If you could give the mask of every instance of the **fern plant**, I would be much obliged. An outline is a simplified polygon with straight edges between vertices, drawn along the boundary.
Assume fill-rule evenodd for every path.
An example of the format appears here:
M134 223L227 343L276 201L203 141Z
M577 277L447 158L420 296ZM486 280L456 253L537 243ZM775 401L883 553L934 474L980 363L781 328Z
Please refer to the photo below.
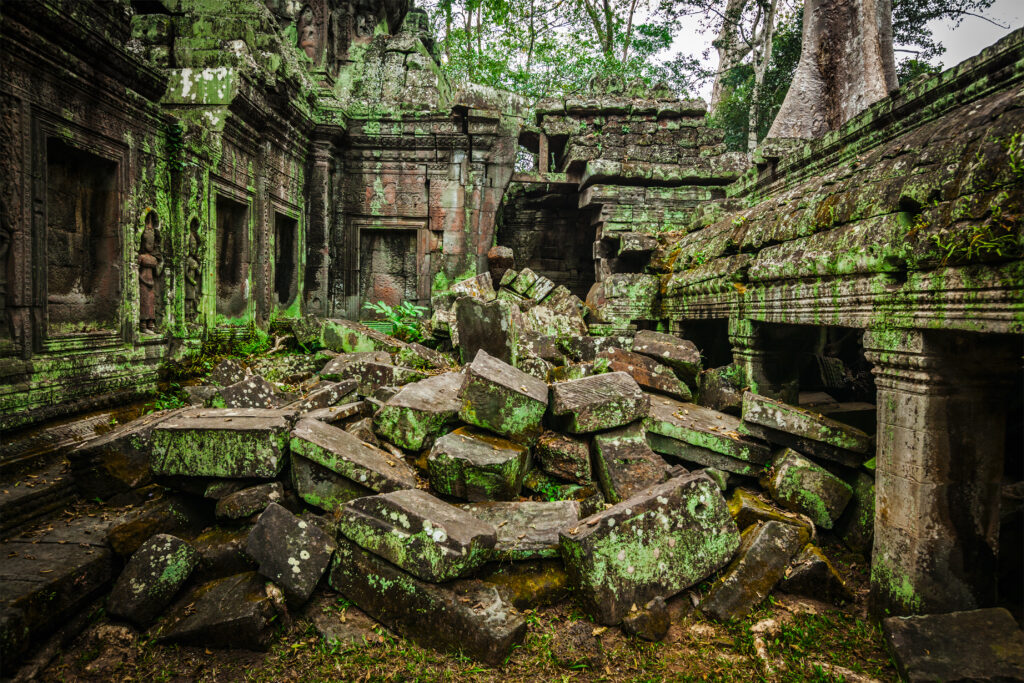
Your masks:
M381 300L375 303L366 301L363 305L363 309L371 311L381 316L391 325L392 335L401 340L409 342L420 342L423 338L423 333L421 327L421 320L427 312L427 308L405 301L394 308Z

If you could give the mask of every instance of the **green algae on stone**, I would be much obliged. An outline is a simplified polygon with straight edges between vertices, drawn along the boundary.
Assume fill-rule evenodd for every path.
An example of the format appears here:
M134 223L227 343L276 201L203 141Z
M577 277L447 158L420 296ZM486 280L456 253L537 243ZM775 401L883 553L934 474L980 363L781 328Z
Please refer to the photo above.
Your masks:
M365 487L377 492L387 492L416 487L415 473L405 461L369 444L340 428L307 418L300 421L291 433L290 447L292 454L305 458L347 479L361 487Z
M760 498L755 492L742 488L737 488L733 493L728 502L729 510L741 531L759 522L775 521L796 526L803 530L803 540L806 544L814 535L814 527L807 518L776 508Z
M548 388L546 383L521 371L481 350L464 370L466 376L460 392L461 405L459 416L464 422L486 429L517 442L530 445L538 438L542 430L542 421L548 405Z
M464 378L461 373L450 372L428 378L405 386L382 406L373 417L375 431L387 441L405 449L417 451L430 446L436 437L447 431L450 426L456 422L461 403L458 396Z
M560 534L560 552L578 596L587 612L601 623L616 624L627 614L633 604L642 605L658 595L669 597L699 582L727 563L739 545L740 535L717 486L703 474L687 474L652 487L635 496L581 521L579 525Z
M763 475L762 484L774 500L788 509L806 515L819 527L831 529L853 495L853 488L841 479L791 449L781 449L776 455L769 470Z
M643 418L648 414L650 401L630 375L624 372L614 372L555 384L551 389L551 412L555 418L565 422L567 431L574 434L594 432L619 427Z
M107 601L107 612L113 616L124 618L140 628L147 628L172 600L185 583L199 562L199 555L191 545L179 538L166 534L155 534L134 553L118 579Z
M529 451L526 447L472 428L462 427L437 440L427 458L431 486L438 492L472 501L503 500L513 500L518 497L524 476L530 465Z
M648 445L645 429L640 421L629 425L593 435L593 460L596 476L606 500L610 503L617 503L634 495L653 484L660 483L666 479L668 466Z
M299 497L308 504L325 511L330 512L340 508L350 500L369 495L373 495L374 491L316 462L293 452L291 456L291 472L292 484Z
M740 421L735 417L694 404L675 401L669 398L652 394L650 415L645 419L645 425L649 433L655 434L726 457L715 462L686 458L703 465L716 467L739 474L756 474L761 467L743 467L741 471L729 465L730 461L739 460L754 466L763 465L771 459L771 449L761 441L739 433Z
M273 479L281 472L287 453L288 433L295 414L289 411L260 409L206 409L198 408L185 411L160 423L152 433L151 469L155 475L205 476L223 478L250 478Z
M353 542L423 580L438 583L466 575L490 559L496 539L495 527L423 491L410 489L356 499L346 504L336 524L337 531Z

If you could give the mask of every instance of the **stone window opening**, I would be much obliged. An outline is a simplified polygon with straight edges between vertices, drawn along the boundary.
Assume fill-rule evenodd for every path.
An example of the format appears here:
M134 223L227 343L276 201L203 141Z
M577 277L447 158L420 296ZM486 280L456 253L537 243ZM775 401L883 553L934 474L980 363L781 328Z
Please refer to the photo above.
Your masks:
M298 220L285 214L275 212L274 240L274 288L276 300L279 306L287 307L292 304L298 292L299 251Z
M245 314L249 299L249 284L248 280L250 260L249 252L248 205L221 195L216 198L216 243L217 283L216 288L217 314L229 317L239 317Z
M120 283L122 248L118 227L118 163L74 147L55 137L47 140L46 159L46 303L48 334L53 335L115 331L119 325Z

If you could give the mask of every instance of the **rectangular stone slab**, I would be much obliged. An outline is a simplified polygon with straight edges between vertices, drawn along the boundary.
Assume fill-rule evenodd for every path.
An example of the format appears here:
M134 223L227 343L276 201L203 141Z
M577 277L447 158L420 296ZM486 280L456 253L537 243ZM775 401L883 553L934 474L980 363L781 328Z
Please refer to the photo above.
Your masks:
M627 426L597 434L593 437L594 451L594 468L604 496L609 503L617 503L652 485L660 483L666 479L667 465L648 445L642 423L637 422Z
M736 474L754 477L760 476L764 469L764 465L755 464L729 457L702 447L693 445L677 439L656 434L648 430L646 436L648 443L655 452L663 456L668 456L706 467L711 467Z
M425 447L429 447L437 436L447 431L449 426L456 422L461 403L458 396L464 379L461 373L451 372L431 377L405 386L379 409L373 418L374 428L385 440L402 448L417 451Z
M291 475L293 487L301 498L308 504L326 511L332 511L339 508L352 499L372 495L374 491L330 470L326 467L295 453L291 453Z
M601 623L613 625L620 622L634 604L641 606L658 595L667 598L703 580L728 562L739 545L740 534L715 483L703 473L691 473L652 487L624 501L581 521L578 526L560 534L560 551L568 573L587 612Z
M472 501L509 500L517 498L521 489L523 477L530 465L529 451L526 447L473 428L463 427L438 439L428 455L427 462L432 487L440 493Z
M695 380L702 368L702 362L699 350L693 342L668 334L647 330L640 330L635 337L632 351L647 356L669 366L676 371L677 375L691 386L695 386Z
M681 400L688 401L692 399L692 393L686 383L679 379L671 368L645 355L622 350L617 348L602 351L597 355L597 359L603 359L609 363L608 367L613 371L627 372L644 390L660 392Z
M292 411L261 409L212 409L197 408L187 410L162 422L152 432L151 468L155 475L210 476L224 478L250 478L273 479L280 473L287 455L289 430L296 413Z
M465 378L460 393L461 405L458 417L465 422L489 430L519 443L532 444L539 436L542 430L542 421L548 405L548 388L545 382L529 375L481 350L465 369Z
M367 550L387 560L420 579L437 583L463 576L488 560L497 540L496 531L492 525L465 511L425 492L412 489L355 499L344 506L337 522L337 531Z
M461 652L470 657L494 665L500 664L517 644L521 643L526 634L526 621L512 606L511 597L501 588L475 580L461 580L441 585L422 581L342 537L339 542L329 574L329 585L365 612L395 632L416 642L422 646L452 652Z
M644 424L649 432L668 437L736 459L762 465L771 459L771 451L767 445L739 432L740 421L735 417L693 404L676 401L663 396L651 395L651 411Z
M551 387L551 409L554 417L563 419L570 433L589 433L619 427L645 417L649 410L649 400L632 377L624 372L613 372L559 383Z
M292 431L290 445L292 453L306 458L358 484L377 492L387 492L416 487L416 478L413 469L402 460L363 441L342 429L311 419L302 419Z
M578 522L580 514L580 504L576 501L565 500L546 502L529 501L509 502L485 502L458 505L462 509L496 528L497 540L493 554L496 560L515 561L559 557L559 532L575 526Z
M842 514L853 495L853 488L840 478L791 449L781 449L775 456L771 468L764 473L761 483L773 500L790 510L806 515L817 525L830 530Z
M588 441L563 435L551 430L543 433L535 445L533 453L535 462L545 472L561 479L580 484L592 483L592 471L590 457L590 447Z
M745 430L814 456L826 458L850 466L858 466L874 452L873 438L861 430L828 418L818 413L750 392L745 392L743 396L742 417ZM760 431L756 427L772 430L768 432Z

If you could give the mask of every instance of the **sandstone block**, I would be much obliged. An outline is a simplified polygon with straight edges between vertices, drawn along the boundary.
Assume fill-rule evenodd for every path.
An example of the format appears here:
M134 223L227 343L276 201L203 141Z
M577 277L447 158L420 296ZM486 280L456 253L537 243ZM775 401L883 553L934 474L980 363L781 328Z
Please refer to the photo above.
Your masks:
M192 546L177 537L165 534L157 534L144 543L131 557L115 584L107 601L107 612L115 617L124 618L140 628L146 628L170 603L188 579L199 562L199 555Z
M652 485L660 483L666 479L667 465L647 444L645 429L640 421L628 426L594 435L594 463L597 477L606 500L613 504L629 498Z
M678 377L692 387L696 387L696 378L702 368L702 362L699 350L693 342L668 334L647 330L641 330L636 333L633 345L633 352L650 357L671 368L676 371Z
M365 442L341 429L316 420L304 419L299 422L291 433L290 445L292 453L319 465L359 485L377 492L387 492L416 487L416 478L412 468L400 459Z
M215 510L215 514L218 519L237 520L245 519L261 512L271 503L280 503L284 496L284 489L280 482L273 482L243 489L230 494L218 500Z
M572 433L586 433L615 428L645 417L649 410L650 401L630 375L624 372L614 372L558 383L551 388L551 407L553 415L565 423L568 431Z
M520 443L532 444L542 431L541 423L548 404L548 389L546 383L521 371L481 350L465 369L465 378L460 392L461 406L458 416L465 422L486 429Z
M776 502L790 510L806 515L817 525L826 529L831 529L853 495L852 487L842 480L791 449L782 449L775 457L770 468L763 476L762 485Z
M335 545L335 540L319 528L297 517L276 503L271 503L260 516L246 540L246 551L259 565L259 573L273 581L282 589L290 605L299 606L307 600L329 564Z
M407 385L385 403L373 418L374 428L384 439L402 448L417 451L430 446L438 435L445 433L457 419L461 403L459 396L464 378L461 373L451 372L435 376Z
M529 465L529 450L525 447L510 441L470 428L462 427L438 439L429 453L427 461L432 487L439 492L473 501L508 500L518 497L522 484L523 477Z
M615 348L599 352L597 358L606 360L610 370L628 373L644 390L658 392L685 401L692 400L692 394L688 386L678 378L671 368L647 356Z
M590 447L587 441L548 431L542 434L534 448L534 461L542 470L555 477L579 484L588 484L592 482L592 471L590 457Z
M461 509L494 527L497 535L493 555L496 560L517 561L558 557L559 532L575 526L580 518L580 504L575 501L565 500L546 502L527 501L507 502L486 502L459 505Z

